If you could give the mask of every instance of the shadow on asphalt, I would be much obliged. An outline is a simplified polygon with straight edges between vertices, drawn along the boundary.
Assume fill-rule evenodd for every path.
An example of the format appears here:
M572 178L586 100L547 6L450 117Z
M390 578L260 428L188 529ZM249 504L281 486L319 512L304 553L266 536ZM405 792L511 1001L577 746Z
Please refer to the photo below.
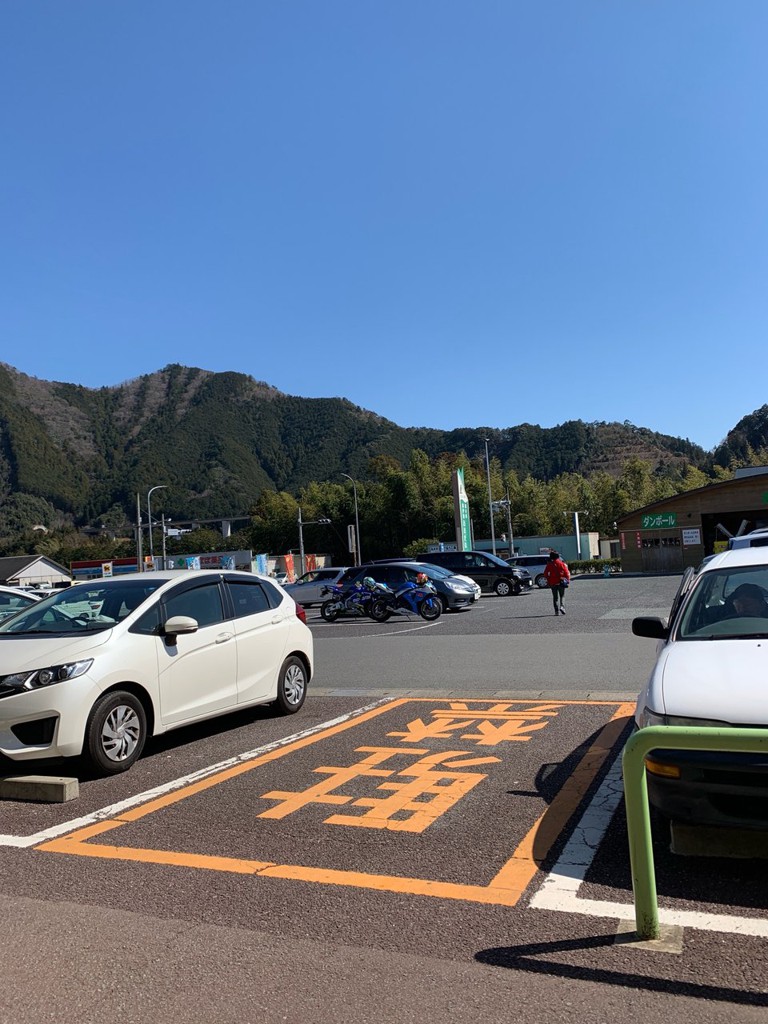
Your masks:
M475 960L489 966L524 971L534 974L556 976L568 979L636 988L674 995L756 1006L768 1006L768 993L756 993L719 986L687 982L678 978L661 978L645 975L532 959L533 957L615 946L614 935L599 935L551 942L530 943L515 946L490 948L475 953Z
M198 741L224 734L260 721L283 717L274 704L263 704L240 710L235 710L205 721L181 727L155 737L148 737L140 761L149 763L154 758ZM75 777L81 782L102 780L106 777L94 770L85 758L81 757L41 759L34 762L34 774L44 774L58 770ZM29 774L31 762L17 763L0 758L0 776Z

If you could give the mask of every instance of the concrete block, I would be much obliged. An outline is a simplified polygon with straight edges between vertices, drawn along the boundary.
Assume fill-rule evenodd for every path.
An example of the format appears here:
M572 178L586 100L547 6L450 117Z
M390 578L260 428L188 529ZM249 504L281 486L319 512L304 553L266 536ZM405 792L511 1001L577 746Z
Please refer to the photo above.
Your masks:
M75 778L34 775L0 777L0 799L40 802L62 803L79 798L79 781Z
M642 940L637 937L636 930L636 924L634 920L619 920L614 944L622 944L634 949L673 954L681 954L683 950L684 932L681 926L675 925L659 924L659 938Z

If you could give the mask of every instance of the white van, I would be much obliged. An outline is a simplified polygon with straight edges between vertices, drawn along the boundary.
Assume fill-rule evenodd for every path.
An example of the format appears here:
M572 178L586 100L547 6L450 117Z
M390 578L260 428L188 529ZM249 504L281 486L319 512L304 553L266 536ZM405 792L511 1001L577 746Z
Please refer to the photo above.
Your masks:
M545 589L548 585L543 573L545 567L549 561L549 557L546 553L537 555L519 555L505 559L511 566L515 566L526 569L534 579L535 586Z

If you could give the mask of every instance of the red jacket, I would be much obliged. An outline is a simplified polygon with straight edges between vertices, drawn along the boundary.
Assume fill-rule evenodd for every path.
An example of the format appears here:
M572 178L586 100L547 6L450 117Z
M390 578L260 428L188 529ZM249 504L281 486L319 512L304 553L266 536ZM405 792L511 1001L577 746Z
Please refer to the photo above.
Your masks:
M548 561L543 573L550 587L557 586L564 579L570 581L570 573L567 564L561 559Z

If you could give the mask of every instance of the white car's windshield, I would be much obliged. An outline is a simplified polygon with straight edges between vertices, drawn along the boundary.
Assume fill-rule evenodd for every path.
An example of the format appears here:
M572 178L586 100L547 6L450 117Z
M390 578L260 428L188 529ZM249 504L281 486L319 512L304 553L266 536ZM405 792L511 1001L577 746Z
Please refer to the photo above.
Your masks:
M682 615L678 629L678 640L748 639L768 636L768 566L752 566L737 568L727 568L703 573L692 593Z
M147 580L103 581L78 584L32 605L28 611L18 614L4 623L0 623L0 634L29 635L80 632L96 632L113 627L143 603L165 580L153 577Z

